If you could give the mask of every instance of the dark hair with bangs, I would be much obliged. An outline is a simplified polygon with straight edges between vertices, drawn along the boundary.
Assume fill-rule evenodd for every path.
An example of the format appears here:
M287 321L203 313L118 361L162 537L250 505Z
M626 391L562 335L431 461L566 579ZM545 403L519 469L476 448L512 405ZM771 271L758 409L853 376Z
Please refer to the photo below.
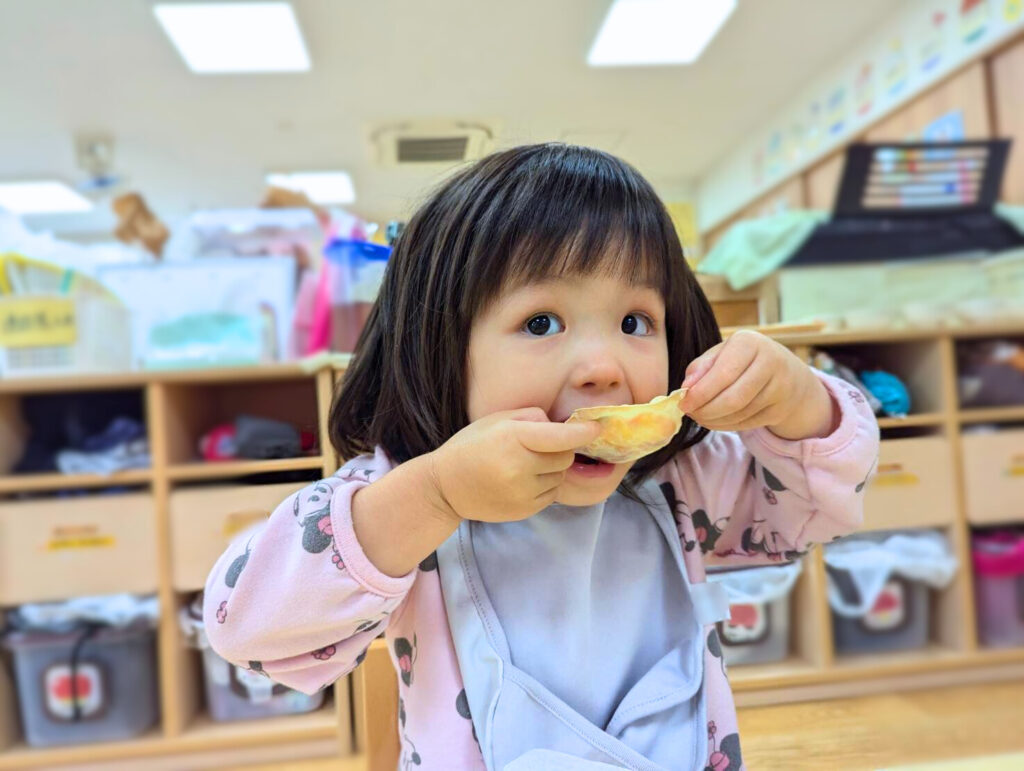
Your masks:
M377 300L356 346L355 355L330 408L330 441L345 460L380 446L398 464L435 449L468 424L468 350L472 322L504 289L547 277L612 272L633 283L648 285L660 291L665 303L670 385L678 387L691 360L722 339L708 302L685 260L673 223L653 188L634 168L614 156L588 148L553 143L524 146L496 153L467 167L442 184L412 218L396 242ZM701 440L708 433L686 418L682 429L668 446L636 462L624 481L628 491L675 454Z

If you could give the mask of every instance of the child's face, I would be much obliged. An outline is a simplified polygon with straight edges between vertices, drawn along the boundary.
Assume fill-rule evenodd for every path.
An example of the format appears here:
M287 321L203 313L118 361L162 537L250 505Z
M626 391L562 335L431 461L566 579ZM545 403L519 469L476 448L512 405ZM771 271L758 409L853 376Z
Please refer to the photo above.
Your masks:
M471 422L495 412L528 407L541 407L552 421L564 421L574 409L587 406L644 403L668 391L668 361L664 303L657 289L632 285L618 278L597 275L552 279L503 293L475 320L470 334L468 411ZM556 500L567 505L588 505L604 500L613 493L633 463L611 465L610 474L585 474L570 468Z

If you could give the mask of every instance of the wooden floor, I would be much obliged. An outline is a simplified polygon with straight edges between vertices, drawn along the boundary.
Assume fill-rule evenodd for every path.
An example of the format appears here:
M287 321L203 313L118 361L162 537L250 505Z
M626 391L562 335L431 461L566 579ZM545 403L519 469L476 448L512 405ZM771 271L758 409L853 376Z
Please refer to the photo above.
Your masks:
M878 771L1004 771L1024 769L1024 682L1016 682L951 688L830 701L743 709L739 714L743 750L748 771ZM337 761L326 760L237 769L237 771L336 771Z

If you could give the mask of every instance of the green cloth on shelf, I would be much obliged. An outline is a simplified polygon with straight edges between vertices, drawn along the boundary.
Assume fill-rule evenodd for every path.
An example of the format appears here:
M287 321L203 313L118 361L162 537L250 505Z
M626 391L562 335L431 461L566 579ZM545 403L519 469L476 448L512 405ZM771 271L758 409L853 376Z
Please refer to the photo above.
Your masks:
M740 290L756 283L770 274L788 261L804 243L818 225L828 220L830 215L826 212L813 210L792 210L778 214L739 222L729 228L712 250L698 265L699 272L724 277L733 290Z
M1020 233L1024 236L1024 206L1014 205L999 202L994 205L994 213L999 217L1012 226Z

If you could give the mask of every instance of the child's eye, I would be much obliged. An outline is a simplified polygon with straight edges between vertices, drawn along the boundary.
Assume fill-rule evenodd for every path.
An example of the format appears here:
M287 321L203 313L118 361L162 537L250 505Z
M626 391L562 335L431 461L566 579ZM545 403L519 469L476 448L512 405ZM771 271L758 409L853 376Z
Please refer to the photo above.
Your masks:
M621 326L623 332L630 335L637 334L644 336L652 334L654 330L654 325L652 320L648 317L642 314L628 314L623 319Z
M551 314L544 313L533 316L524 324L524 330L530 334L536 336L546 336L564 331L564 327L558 317Z

